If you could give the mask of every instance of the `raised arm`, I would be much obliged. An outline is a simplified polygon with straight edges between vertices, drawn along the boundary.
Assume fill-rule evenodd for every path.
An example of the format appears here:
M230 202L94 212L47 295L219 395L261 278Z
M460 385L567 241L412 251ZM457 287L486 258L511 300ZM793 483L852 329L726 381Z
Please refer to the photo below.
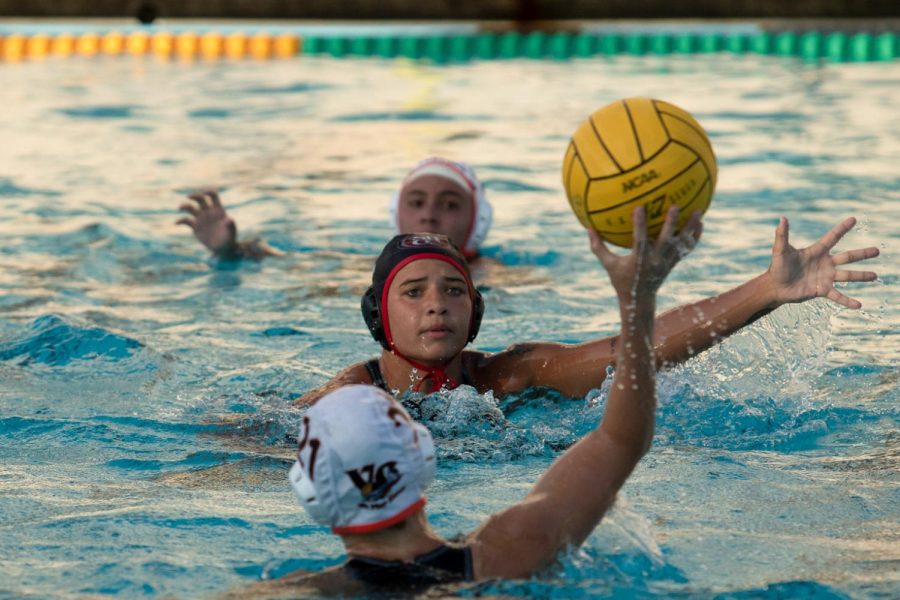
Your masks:
M766 272L723 294L668 311L656 319L654 344L658 367L682 363L783 304L801 302L817 297L825 297L848 308L857 309L862 304L834 289L835 282L862 282L875 280L878 276L872 271L838 270L839 266L879 256L878 248L870 247L831 254L831 250L856 223L855 219L848 218L839 223L813 245L799 250L790 244L788 220L782 218L775 234L771 265ZM605 377L604 367L615 360L618 336L577 345L547 344L524 344L511 348L496 359L502 371L516 374L516 387L544 386L553 388L571 396L581 396L601 385ZM703 228L696 216L686 227L682 235L690 232L696 240Z
M179 219L175 224L184 224L191 228L196 238L218 258L222 260L236 260L244 258L259 259L268 256L275 256L283 254L260 241L237 241L237 225L225 210L216 191L207 191L188 195L190 201L182 204L179 209L191 215Z
M657 319L655 341L658 362L660 366L683 362L783 304L802 302L820 296L852 309L861 308L860 302L841 293L834 286L835 282L862 282L876 280L877 274L871 271L837 270L838 266L878 256L879 250L873 247L850 250L831 255L831 251L844 235L852 229L856 222L855 218L848 218L839 223L815 243L807 248L798 249L789 244L789 223L783 216L776 231L770 267L765 273L721 295L668 311Z
M693 235L673 236L677 207L669 213L659 238L654 244L646 240L644 210L641 206L634 213L635 235L634 248L629 255L620 257L610 252L596 234L591 235L591 247L608 272L618 297L622 327L617 353L615 378L611 386L604 415L598 427L573 446L554 462L522 502L489 518L470 538L473 549L475 574L477 578L505 577L512 578L526 577L554 560L560 550L571 544L580 544L591 532L614 501L617 493L640 459L650 447L654 428L656 402L655 383L655 364L652 346L656 291L670 270L694 241Z

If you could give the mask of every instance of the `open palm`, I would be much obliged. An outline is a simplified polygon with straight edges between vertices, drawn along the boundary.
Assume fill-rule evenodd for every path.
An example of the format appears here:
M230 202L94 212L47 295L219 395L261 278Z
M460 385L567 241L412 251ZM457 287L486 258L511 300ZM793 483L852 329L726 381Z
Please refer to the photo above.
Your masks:
M237 232L235 223L226 212L219 199L218 195L215 191L192 194L187 197L194 202L181 204L180 210L190 213L191 217L183 217L176 223L188 225L193 231L198 240L210 250L217 255L225 254L235 247Z
M874 281L878 275L872 271L838 270L838 266L872 258L879 254L879 250L874 247L850 250L831 255L831 250L856 223L856 219L851 217L842 221L811 246L799 250L789 244L789 222L783 216L776 231L769 274L779 303L795 303L818 297L825 297L839 304L854 309L862 307L860 302L838 291L834 286L835 282Z

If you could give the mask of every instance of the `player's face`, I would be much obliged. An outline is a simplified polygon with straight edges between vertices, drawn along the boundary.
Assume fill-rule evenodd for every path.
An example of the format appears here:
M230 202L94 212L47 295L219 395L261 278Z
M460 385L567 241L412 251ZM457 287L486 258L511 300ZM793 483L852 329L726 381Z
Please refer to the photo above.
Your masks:
M439 175L425 175L415 179L403 188L400 195L398 209L398 224L400 233L426 232L447 235L457 247L463 248L472 223L474 206L471 192L454 182Z
M398 351L406 357L430 365L442 364L459 354L467 343L472 307L466 280L455 267L441 260L421 259L409 263L396 273L388 290L387 311L392 339Z

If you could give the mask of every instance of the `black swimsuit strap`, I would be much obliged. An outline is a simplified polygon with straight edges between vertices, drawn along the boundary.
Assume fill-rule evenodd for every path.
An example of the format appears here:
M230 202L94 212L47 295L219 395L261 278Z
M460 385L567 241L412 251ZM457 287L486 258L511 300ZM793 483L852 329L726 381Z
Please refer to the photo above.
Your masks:
M389 393L391 392L388 388L381 372L379 361L376 357L365 363L365 367L371 379L372 385L376 386Z
M466 368L463 366L461 373L461 384L470 386L475 387L469 374Z
M459 576L463 579L469 581L474 578L473 573L471 550L468 546L460 547L455 547L443 545L438 548L428 553L418 556L414 559L416 564L418 564L447 571Z
M370 582L387 579L412 579L431 580L432 577L437 576L431 583L437 583L443 580L460 580L469 581L474 580L471 551L469 547L457 547L442 545L432 551L414 558L412 563L403 563L399 561L386 561L374 558L355 556L349 559L342 567L352 573L356 578ZM417 572L416 567L427 570Z

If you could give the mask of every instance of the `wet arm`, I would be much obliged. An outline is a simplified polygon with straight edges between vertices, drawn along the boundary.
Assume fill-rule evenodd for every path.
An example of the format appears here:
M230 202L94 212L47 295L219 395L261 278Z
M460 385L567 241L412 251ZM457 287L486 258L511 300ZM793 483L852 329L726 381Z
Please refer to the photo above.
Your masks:
M610 251L596 233L590 233L592 250L605 266L618 297L622 327L616 354L616 374L611 386L604 415L598 427L564 453L539 480L523 502L491 517L471 537L476 578L505 577L525 577L554 560L560 550L569 545L578 545L589 535L613 502L617 493L651 444L654 429L656 405L655 362L653 351L653 337L656 291L683 254L682 249L690 250L699 236L699 218L693 218L680 236L673 236L678 208L670 208L658 240L654 243L647 243L644 207L634 209L635 237L632 253L620 257Z
M284 256L286 254L269 246L266 242L260 240L240 241L235 242L215 252L214 255L221 260L237 260L246 259L259 260L266 257L273 256Z
M721 295L671 310L657 317L655 324L654 345L658 368L686 361L779 306L768 280L768 274L763 274ZM514 346L504 352L518 356L518 362L506 371L520 373L521 389L533 386L549 387L569 396L580 397L601 386L606 376L607 367L614 364L620 336L616 336L576 345L537 343Z
M610 392L604 416L599 426L560 457L541 478L523 502L490 518L472 536L478 578L503 577L525 577L554 560L560 550L569 544L579 545L591 532L614 501L616 494L650 445L654 428L656 400L655 391L655 370L650 349L653 327L653 300L644 300L637 306L623 310L623 332L617 358L618 367Z
M684 362L780 306L767 272L723 294L668 311L657 318L654 340L658 367Z

